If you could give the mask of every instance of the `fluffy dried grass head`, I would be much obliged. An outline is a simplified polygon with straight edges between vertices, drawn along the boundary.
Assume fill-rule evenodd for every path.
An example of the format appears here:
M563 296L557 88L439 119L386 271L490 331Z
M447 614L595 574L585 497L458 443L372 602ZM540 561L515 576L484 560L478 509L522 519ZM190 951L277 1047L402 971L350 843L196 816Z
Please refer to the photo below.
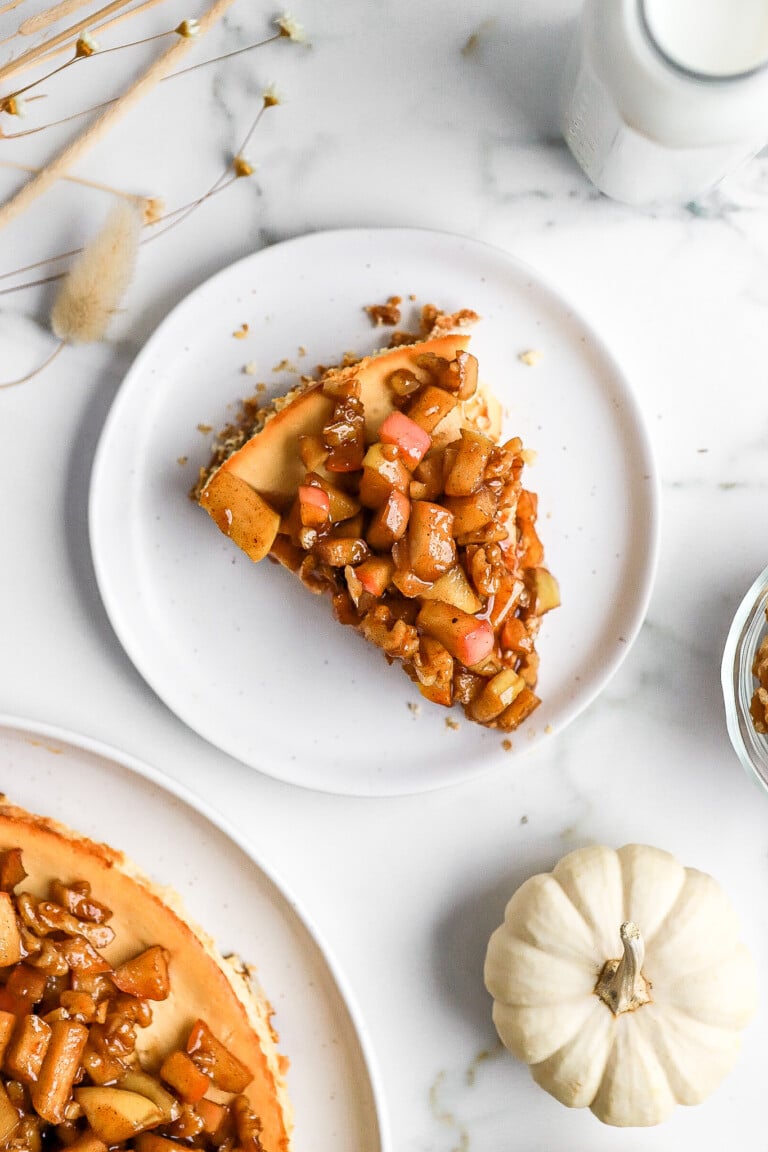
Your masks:
M121 202L114 207L101 231L86 245L66 276L54 303L51 315L51 324L54 334L67 344L90 343L101 340L133 277L142 223L141 212L132 204Z

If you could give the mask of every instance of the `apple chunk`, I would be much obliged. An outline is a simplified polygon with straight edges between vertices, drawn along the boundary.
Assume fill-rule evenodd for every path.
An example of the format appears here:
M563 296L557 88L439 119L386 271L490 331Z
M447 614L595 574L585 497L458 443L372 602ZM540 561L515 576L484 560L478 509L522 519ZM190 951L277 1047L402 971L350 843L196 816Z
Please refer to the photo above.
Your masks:
M168 1092L156 1078L139 1069L129 1069L120 1081L118 1086L122 1089L143 1095L155 1105L161 1112L166 1123L171 1123L178 1118L182 1110L181 1104L172 1094Z
M374 597L379 598L383 596L392 578L395 568L394 561L389 557L373 556L355 568L355 574L363 589Z
M10 848L0 851L0 889L6 892L11 892L28 875L23 866L21 848Z
M417 500L412 503L410 518L408 524L408 535L410 566L417 577L421 580L430 582L435 580L454 566L456 559L456 548L453 536L453 516L448 510L435 503Z
M461 609L470 614L481 611L482 603L471 587L460 565L456 565L441 576L427 589L420 594L423 600L437 600Z
M244 481L229 471L220 470L209 481L200 498L200 504L209 514L222 532L227 536L255 562L264 558L272 547L280 525L280 517L261 496Z
M160 1001L165 1000L170 992L170 986L168 969L169 953L164 947L154 945L116 967L112 977L114 983L121 992L144 999Z
M18 1124L21 1118L20 1112L13 1104L8 1095L4 1085L0 1084L0 1139L4 1145Z
M112 1087L99 1086L93 1087L75 1088L75 1098L82 1109L93 1132L108 1145L116 1144L130 1139L146 1129L154 1127L163 1122L164 1116L158 1107L146 1097L134 1092Z
M299 513L301 524L306 527L317 528L323 527L330 518L330 496L322 487L310 485L300 485L298 489Z
M178 1095L186 1104L196 1104L206 1093L210 1087L210 1080L206 1073L196 1066L187 1054L180 1051L173 1051L165 1060L160 1069L160 1076Z
M16 913L11 897L8 892L2 891L0 895L0 967L5 967L17 963L21 957L21 939L16 917Z
M198 1019L194 1025L189 1035L186 1047L191 1058L197 1066L205 1071L210 1077L216 1087L226 1092L242 1093L253 1079L253 1073L241 1063L213 1033L204 1021Z
M379 431L380 442L396 445L404 459L411 468L415 468L426 454L432 443L431 436L419 425L401 412L395 410L383 423Z
M490 655L494 646L494 632L488 621L477 617L449 604L437 600L423 603L417 618L417 626L429 635L440 641L449 653L467 667L478 665Z

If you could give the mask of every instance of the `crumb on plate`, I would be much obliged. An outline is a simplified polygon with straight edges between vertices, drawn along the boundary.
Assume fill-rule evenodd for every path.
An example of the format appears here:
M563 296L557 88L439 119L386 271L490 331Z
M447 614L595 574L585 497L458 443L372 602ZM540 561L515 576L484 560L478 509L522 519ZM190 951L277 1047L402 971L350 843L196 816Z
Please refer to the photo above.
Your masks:
M385 304L369 305L364 308L374 326L395 326L400 322L401 312L399 306L402 302L402 297L395 295L389 297Z

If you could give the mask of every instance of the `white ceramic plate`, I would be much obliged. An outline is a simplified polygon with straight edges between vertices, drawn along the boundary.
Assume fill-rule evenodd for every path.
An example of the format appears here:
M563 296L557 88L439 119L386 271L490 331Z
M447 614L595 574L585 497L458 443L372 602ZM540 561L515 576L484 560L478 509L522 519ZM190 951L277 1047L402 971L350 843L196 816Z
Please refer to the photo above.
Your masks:
M296 1118L295 1147L320 1152L386 1152L388 1147L381 1100L363 1032L342 982L322 944L293 899L237 833L215 812L154 770L93 741L9 717L0 717L1 787L10 800L34 812L56 818L87 835L126 851L157 883L170 885L181 894L191 916L212 934L224 952L234 951L256 965L261 983L274 1008L281 1050L289 1059L288 1084Z
M335 623L328 603L310 595L283 570L268 562L253 566L185 495L208 455L210 440L197 426L222 427L260 379L282 393L292 377L276 368L287 359L302 369L336 361L345 350L369 351L387 337L371 326L361 306L398 294L449 309L472 307L484 317L472 340L483 372L507 407L506 429L539 453L527 481L539 494L540 527L549 566L560 580L563 605L545 618L541 639L540 708L513 738L512 756L552 737L593 699L624 658L642 621L652 581L657 542L657 484L648 440L629 385L597 337L564 301L529 269L498 249L450 235L420 230L357 230L313 234L260 251L225 270L193 292L162 323L129 371L105 426L93 470L90 516L92 548L99 586L114 628L137 668L171 709L196 731L243 762L279 778L322 790L372 795L414 792L450 783L511 758L499 734L462 721L459 731L447 728L445 710L425 703L416 714L406 706L421 699L414 685L354 632ZM535 368L519 362L518 354L532 349L542 354ZM245 339L232 338L243 323L249 326ZM258 375L243 375L244 364L255 364Z

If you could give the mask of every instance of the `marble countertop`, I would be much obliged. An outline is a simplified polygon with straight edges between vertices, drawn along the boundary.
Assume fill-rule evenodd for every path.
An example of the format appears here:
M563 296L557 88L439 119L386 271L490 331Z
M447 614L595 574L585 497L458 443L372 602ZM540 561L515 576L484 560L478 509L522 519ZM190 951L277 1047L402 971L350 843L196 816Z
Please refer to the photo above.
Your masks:
M768 324L768 159L756 159L697 204L642 211L597 196L571 159L557 133L557 82L578 4L573 0L480 0L475 4L371 0L315 4L296 0L292 14L306 26L309 44L274 43L160 86L80 162L77 175L182 205L210 187L249 127L267 84L274 82L282 100L260 124L247 153L258 168L143 253L134 282L105 344L71 348L30 384L0 393L0 711L98 738L154 765L207 798L249 837L300 897L345 973L367 1028L383 1083L392 1147L400 1152L583 1152L587 1149L669 1152L682 1146L756 1148L763 1123L763 1053L768 1034L766 997L748 1030L739 1066L711 1099L654 1130L606 1130L587 1112L569 1112L549 1098L496 1042L481 972L486 941L515 886L574 847L592 842L655 844L719 878L733 899L761 971L768 960L768 802L746 778L727 739L719 679L721 654L730 621L744 592L765 563ZM434 227L488 241L528 261L596 327L631 379L655 445L662 485L663 523L658 573L645 624L619 672L591 706L549 744L463 785L421 796L364 800L319 794L276 782L229 759L187 729L150 690L125 655L102 607L88 547L87 492L93 453L110 404L130 361L170 307L204 279L246 252L307 231L362 224ZM0 234L1 273L73 247L92 231L109 202L105 194L61 182ZM48 99L30 104L24 121L1 120L4 132L58 118L106 97L153 49L146 45L128 59L85 62L42 86ZM32 368L52 346L44 327L53 289L45 285L0 297L0 379L10 379ZM272 9L237 0L220 26L194 50L198 59L232 51L268 35ZM0 197L18 187L21 175L1 162L39 164L73 135L77 123L0 143ZM166 0L144 16L115 28L109 43L167 29L205 5ZM10 38L21 17L44 6L28 1L0 17L0 61L16 49Z

